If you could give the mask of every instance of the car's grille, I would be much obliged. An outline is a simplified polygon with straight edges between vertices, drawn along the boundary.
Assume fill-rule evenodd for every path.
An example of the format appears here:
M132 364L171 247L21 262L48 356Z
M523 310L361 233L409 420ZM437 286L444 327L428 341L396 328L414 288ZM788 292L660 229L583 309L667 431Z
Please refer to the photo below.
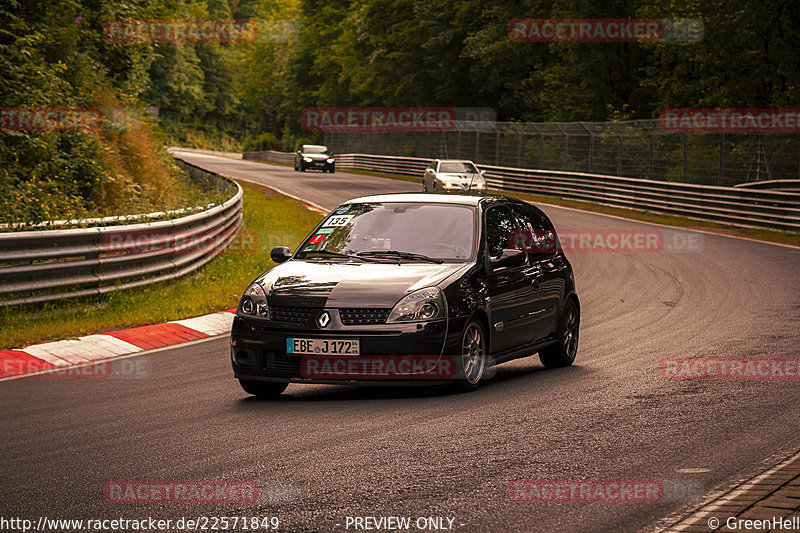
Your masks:
M274 321L291 323L296 324L307 324L315 308L303 307L281 306L270 306L270 319Z
M354 325L381 324L385 323L391 310L388 308L343 308L338 310L343 325Z

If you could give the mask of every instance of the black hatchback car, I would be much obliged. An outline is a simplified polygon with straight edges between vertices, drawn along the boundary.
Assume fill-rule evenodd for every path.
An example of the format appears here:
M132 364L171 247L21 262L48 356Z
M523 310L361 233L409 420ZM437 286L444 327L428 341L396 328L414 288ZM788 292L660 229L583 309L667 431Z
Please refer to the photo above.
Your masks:
M294 170L304 172L308 169L322 170L324 172L335 173L335 159L326 146L322 145L302 145L300 149L295 153L294 164Z
M230 351L234 374L246 392L263 397L277 397L291 383L453 383L465 390L475 389L492 365L537 353L545 367L572 365L578 348L580 309L571 266L560 247L552 223L538 207L503 196L449 196L415 193L371 196L350 200L333 211L311 232L293 254L287 247L275 247L270 254L279 265L259 277L247 288L237 308L232 327Z

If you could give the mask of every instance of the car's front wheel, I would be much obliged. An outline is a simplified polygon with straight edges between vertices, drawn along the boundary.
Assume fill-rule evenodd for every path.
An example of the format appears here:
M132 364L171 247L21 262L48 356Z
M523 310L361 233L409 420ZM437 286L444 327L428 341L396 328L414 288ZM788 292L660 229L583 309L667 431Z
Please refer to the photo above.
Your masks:
M578 346L580 318L579 310L574 300L571 299L566 302L561 318L558 331L558 341L540 350L539 355L541 361L544 366L549 368L558 367L563 367L572 365L575 359Z
M240 379L239 382L244 391L263 399L276 399L283 393L288 386L288 383L248 380Z
M487 362L487 341L483 326L480 321L473 319L466 326L463 334L461 352L457 365L459 372L457 384L458 388L462 390L472 390L476 389L485 371Z

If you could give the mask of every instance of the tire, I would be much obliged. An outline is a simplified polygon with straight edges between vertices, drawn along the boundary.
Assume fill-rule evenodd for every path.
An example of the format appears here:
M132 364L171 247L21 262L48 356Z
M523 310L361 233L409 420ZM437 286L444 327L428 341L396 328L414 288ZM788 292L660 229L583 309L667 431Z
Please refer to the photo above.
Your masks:
M433 182L432 191L434 193L438 193L438 189L436 181Z
M298 170L297 163L295 162L293 166L293 169L296 173Z
M564 367L572 365L575 359L577 353L579 337L580 314L577 306L574 300L568 299L561 317L559 321L558 336L558 341L540 350L539 355L540 360L545 367L552 368Z
M273 382L265 381L257 381L240 379L239 382L244 391L261 399L277 399L285 390L288 386L288 383Z
M422 188L423 192L426 193L428 192L427 185L424 178L423 177Z
M472 318L465 327L462 337L461 353L456 358L457 362L456 366L458 372L456 384L457 389L463 391L471 391L477 389L486 369L487 361L487 339L484 328L481 322Z
M299 168L300 172L304 172L306 171L305 166L301 163L300 162Z

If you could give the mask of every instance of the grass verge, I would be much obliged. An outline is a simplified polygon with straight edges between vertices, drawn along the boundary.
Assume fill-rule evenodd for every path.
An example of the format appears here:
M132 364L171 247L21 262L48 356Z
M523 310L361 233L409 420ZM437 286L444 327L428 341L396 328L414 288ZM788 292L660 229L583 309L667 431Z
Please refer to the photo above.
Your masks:
M243 291L254 278L275 265L268 256L272 246L285 245L293 247L321 220L322 216L305 208L303 203L286 197L266 188L241 182L244 191L243 226L238 236L228 249L199 270L180 279L113 293L99 297L63 300L44 304L0 308L0 350L42 342L191 317L235 307Z

